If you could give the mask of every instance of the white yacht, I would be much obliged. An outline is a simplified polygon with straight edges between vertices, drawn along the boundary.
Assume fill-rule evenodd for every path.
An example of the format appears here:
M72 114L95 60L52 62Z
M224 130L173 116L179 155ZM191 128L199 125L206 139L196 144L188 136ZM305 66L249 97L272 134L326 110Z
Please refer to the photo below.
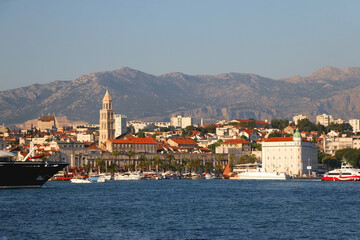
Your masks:
M129 172L125 173L116 173L114 179L117 180L140 180L141 178L140 174L137 172Z
M233 180L290 180L290 176L287 174L283 173L279 173L279 174L275 172L269 173L271 172L266 172L266 170L259 165L257 164L238 164L240 165L235 165L233 171L234 174L228 179Z

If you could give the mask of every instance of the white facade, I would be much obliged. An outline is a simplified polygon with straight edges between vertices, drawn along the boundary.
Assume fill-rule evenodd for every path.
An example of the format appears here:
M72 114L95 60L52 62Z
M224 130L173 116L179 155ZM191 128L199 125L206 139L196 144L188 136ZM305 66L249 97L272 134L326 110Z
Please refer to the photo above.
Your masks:
M307 119L307 116L305 116L301 114L293 117L293 121L295 124L296 126L300 120Z
M358 119L350 119L349 122L350 125L352 126L354 134L355 133L360 132L360 120Z
M82 142L94 142L95 138L96 137L92 134L82 134L80 133L76 135L77 139L77 141Z
M317 115L316 118L316 124L320 124L326 127L326 126L330 125L331 122L333 122L333 117L331 115L323 114L321 115Z
M308 166L310 166L312 171L317 169L317 161L318 163L317 152L318 148L313 143L306 141L302 140L301 137L288 137L282 138L269 139L263 142L262 143L262 167L266 169L266 171L271 172L275 172L279 173L283 172L291 175L295 175L300 176L304 174L308 174L309 172Z
M185 128L188 126L191 126L193 123L193 119L191 117L187 117L177 116L175 117L171 117L170 121L170 125L176 128L176 127Z
M127 129L126 125L127 117L126 115L119 114L115 114L115 138L127 132Z
M356 144L359 143L356 141L357 137L338 137L324 136L323 143L323 148L324 152L331 155L335 155L336 151L339 150L349 148L356 148L360 147L360 146Z

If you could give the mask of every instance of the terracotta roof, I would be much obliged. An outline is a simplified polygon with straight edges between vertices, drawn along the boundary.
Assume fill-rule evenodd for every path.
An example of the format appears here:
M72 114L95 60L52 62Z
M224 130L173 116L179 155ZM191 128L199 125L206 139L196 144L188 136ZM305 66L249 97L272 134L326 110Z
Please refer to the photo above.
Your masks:
M173 139L169 139L180 145L197 145L197 143L191 139L179 138L171 138Z
M263 142L282 142L289 141L293 141L293 137L274 137L272 138L267 139ZM302 137L302 141L310 142L307 139L303 138Z
M249 144L251 143L243 139L230 139L226 141L221 143L221 144L225 144L223 145L228 144Z
M263 121L259 121L255 120L256 125L257 124L260 124L271 125L267 122ZM246 122L246 123L250 121L251 120L248 120L244 119L246 120L242 119L235 119L236 121L241 122Z
M156 144L156 142L151 138L133 138L128 140L120 139L110 139L107 141L113 142L111 143L115 143L122 144L120 143L135 144Z

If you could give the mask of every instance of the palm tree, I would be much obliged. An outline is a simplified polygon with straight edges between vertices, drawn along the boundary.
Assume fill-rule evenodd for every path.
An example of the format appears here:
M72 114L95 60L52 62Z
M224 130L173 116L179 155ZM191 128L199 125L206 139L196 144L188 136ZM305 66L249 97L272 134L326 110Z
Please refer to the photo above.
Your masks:
M160 157L157 155L156 155L153 157L153 161L156 166L156 171L158 174L159 170L159 166L161 162Z
M104 169L105 164L104 160L100 157L97 157L95 160L95 161L98 171L98 173L102 172L100 171Z
M211 173L213 168L213 166L211 162L212 161L206 161L204 168L204 169L206 173Z
M112 174L110 175L114 175L114 174L116 171L118 167L115 163L111 163L109 167L108 166L108 171Z
M192 166L195 170L195 171L197 174L200 167L201 167L201 163L199 158L197 156L192 162Z
M129 160L128 164L130 164L131 160L131 158L134 154L134 152L130 150L126 152L126 154L129 158Z
M88 175L91 169L91 165L89 162L87 165L86 163L83 167L84 170Z

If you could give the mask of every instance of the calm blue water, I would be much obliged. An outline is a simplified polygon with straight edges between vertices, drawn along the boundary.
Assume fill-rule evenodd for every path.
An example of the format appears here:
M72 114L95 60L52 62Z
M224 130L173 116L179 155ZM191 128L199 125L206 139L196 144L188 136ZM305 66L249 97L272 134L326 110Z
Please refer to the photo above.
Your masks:
M283 181L240 181L218 180L187 180L153 181L122 181L87 184L73 184L66 182L48 182L42 189L20 190L0 190L0 239L341 239L360 239L360 182Z

